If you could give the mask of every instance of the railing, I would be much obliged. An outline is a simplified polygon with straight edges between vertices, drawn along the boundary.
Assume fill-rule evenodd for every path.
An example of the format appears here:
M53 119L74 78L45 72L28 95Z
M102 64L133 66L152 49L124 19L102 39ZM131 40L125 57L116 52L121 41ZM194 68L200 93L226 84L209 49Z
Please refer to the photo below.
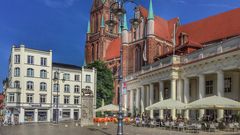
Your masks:
M230 39L216 43L210 44L203 48L193 52L193 53L183 56L175 56L177 55L167 57L159 60L152 64L142 67L142 70L138 72L129 75L123 80L126 81L131 80L137 77L138 75L143 74L150 71L168 66L174 64L181 63L185 64L186 63L192 62L198 60L209 57L219 54L227 52L235 49L240 48L240 37L235 37Z
M235 37L221 42L210 44L206 47L193 52L193 53L181 57L181 63L187 63L191 62L205 58L219 54L230 51L235 49L240 48L240 37Z

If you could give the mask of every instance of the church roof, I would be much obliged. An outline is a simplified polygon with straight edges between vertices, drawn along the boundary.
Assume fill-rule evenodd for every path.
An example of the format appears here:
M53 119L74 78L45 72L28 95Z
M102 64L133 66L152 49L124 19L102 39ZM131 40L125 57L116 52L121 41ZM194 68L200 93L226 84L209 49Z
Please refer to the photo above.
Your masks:
M109 60L120 57L120 50L121 38L120 37L115 39L114 39L109 45L107 49L106 54L105 60Z
M226 38L238 35L240 35L240 8L238 8L233 10L232 10L219 14L212 16L190 23L183 25L178 28L178 34L180 34L182 32L186 33L189 37L189 40L191 40L202 44Z

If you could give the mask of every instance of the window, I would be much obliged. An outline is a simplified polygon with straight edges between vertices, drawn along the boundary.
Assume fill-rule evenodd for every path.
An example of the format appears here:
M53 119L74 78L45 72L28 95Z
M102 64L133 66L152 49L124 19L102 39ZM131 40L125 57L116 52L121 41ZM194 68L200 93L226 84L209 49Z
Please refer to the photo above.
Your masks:
M41 82L40 85L40 91L46 91L47 89L47 84L45 82Z
M41 66L47 66L47 58L45 58L41 57Z
M69 104L69 100L70 102L69 98L71 97L67 96L64 96L64 104Z
M15 81L14 84L14 88L20 88L20 81Z
M224 92L228 93L232 91L232 78L230 77L225 77L224 80Z
M66 73L63 74L63 79L66 80L70 80L70 74Z
M206 94L213 94L213 80L209 80L211 81L206 81Z
M136 48L135 53L135 71L140 71L141 69L142 61L142 57L141 48L139 44Z
M35 69L29 68L27 70L27 76L30 77L34 77L34 70Z
M54 91L55 92L59 92L59 84L54 84L53 92Z
M63 109L62 112L62 118L70 118L70 109Z
M66 84L65 86L64 84L64 92L66 93L70 93L70 85Z
M19 77L20 75L20 68L18 67L14 69L14 75L15 77Z
M15 55L14 62L16 64L20 64L20 55Z
M47 71L45 70L41 70L40 73L40 78L47 78Z
M27 61L28 64L34 64L34 56L28 56Z
M58 72L54 72L54 79L59 79L59 73Z
M95 51L94 47L95 49L94 44L92 44L92 46L90 47L92 47L91 51L92 55L92 63L94 60L95 54L94 56L95 52L94 49Z
M33 94L27 94L27 100L26 98L27 102L28 103L33 103Z
M34 83L32 81L28 81L27 84L27 90L33 90L34 88Z
M74 98L74 103L75 105L79 104L79 96L75 97Z
M15 97L14 93L9 93L9 102L15 102Z
M40 95L40 103L46 103L46 95Z
M80 89L79 85L75 85L74 88L74 93L79 93L79 89Z
M58 97L60 96L53 96L53 102L55 105L58 101Z
M75 81L79 81L80 80L80 76L79 75L75 75Z
M89 82L87 83L91 82L91 76L90 75L86 75L86 82Z

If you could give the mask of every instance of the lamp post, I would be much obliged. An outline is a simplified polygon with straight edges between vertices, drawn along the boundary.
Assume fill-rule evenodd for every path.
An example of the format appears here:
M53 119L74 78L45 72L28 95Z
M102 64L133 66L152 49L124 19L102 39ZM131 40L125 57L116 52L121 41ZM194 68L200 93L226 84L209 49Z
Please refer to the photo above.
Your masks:
M60 79L60 72L58 68L57 71L54 72L54 77L53 81L57 84L57 97L56 101L57 99L56 104L56 109L55 114L56 118L55 123L58 124L59 120L59 92L60 88L59 84L59 80L62 80L63 83L65 80L64 76L63 79Z
M124 8L124 4L128 2L135 3L133 4L138 5L133 1L135 0L116 0L116 2L112 3L110 7L110 20L106 21L106 23L109 27L111 33L113 31L114 27L118 22L117 21L113 19L113 15L117 16L118 19L121 27L120 27L122 32L123 31L124 25L124 15L126 12L126 10ZM123 46L121 42L120 55L120 65L119 69L118 80L120 85L119 97L119 107L118 118L118 122L117 135L123 135L123 119L122 102L122 82L123 76L122 72L123 62ZM131 19L130 21L133 26L133 28L137 28L137 27L141 21L142 20L137 19L134 13L134 19ZM121 38L123 38L122 35Z

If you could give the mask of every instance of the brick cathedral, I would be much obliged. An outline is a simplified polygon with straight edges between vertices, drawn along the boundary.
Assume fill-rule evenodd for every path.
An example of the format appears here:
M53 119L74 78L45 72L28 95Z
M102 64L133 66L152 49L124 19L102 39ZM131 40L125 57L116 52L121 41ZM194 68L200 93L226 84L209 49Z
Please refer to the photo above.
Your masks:
M152 64L160 59L167 57L174 54L181 56L202 48L207 44L239 35L240 28L237 21L240 17L240 10L239 8L213 16L208 17L198 21L182 25L179 17L168 20L162 18L154 15L152 0L149 1L149 8L147 9L142 6L139 6L133 11L136 17L142 21L136 29L130 26L128 30L126 15L124 18L124 27L121 32L119 25L116 25L113 31L110 31L108 27L105 23L105 21L110 19L110 5L116 0L94 0L91 10L86 43L86 62L90 63L96 60L100 60L105 61L110 69L112 70L114 78L114 87L115 97L112 103L117 104L118 100L118 93L119 85L117 79L117 71L120 64L120 45L123 44L123 77L126 77L127 75L136 73L142 69L142 67L147 65ZM220 30L218 26L222 26ZM121 36L123 37L121 42Z

